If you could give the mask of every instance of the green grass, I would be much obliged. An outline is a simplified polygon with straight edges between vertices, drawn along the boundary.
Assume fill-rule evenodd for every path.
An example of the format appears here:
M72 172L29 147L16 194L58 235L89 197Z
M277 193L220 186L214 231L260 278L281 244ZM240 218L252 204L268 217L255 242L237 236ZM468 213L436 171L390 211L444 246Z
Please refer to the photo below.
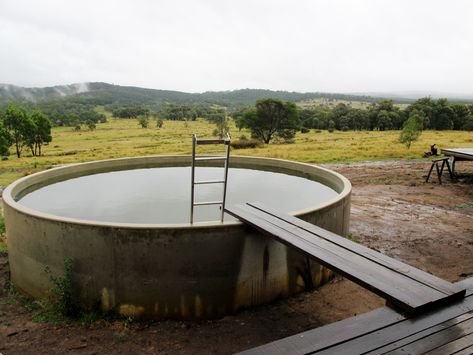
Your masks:
M150 128L144 129L139 126L137 120L117 119L109 119L109 122L97 125L97 130L91 131L84 129L78 132L69 127L52 128L53 141L43 149L44 157L30 157L27 151L22 158L10 155L9 159L0 162L0 185L5 186L23 176L58 165L104 159L150 155L175 154L191 154L191 137L194 132L200 137L210 137L215 127L203 119L190 122L176 121L165 121L163 127L158 129L154 120L150 122ZM336 131L332 133L325 131L318 133L312 130L304 134L298 133L294 144L278 144L274 143L258 148L233 150L232 154L279 158L312 163L343 162L408 158L421 158L423 153L429 150L431 144L435 143L440 147L473 147L473 133L460 131L424 131L418 142L413 143L410 150L398 142L399 131L376 131L346 132ZM234 140L243 135L250 137L249 131L238 131L232 124L231 131ZM199 147L199 152L213 152L222 151L219 146Z

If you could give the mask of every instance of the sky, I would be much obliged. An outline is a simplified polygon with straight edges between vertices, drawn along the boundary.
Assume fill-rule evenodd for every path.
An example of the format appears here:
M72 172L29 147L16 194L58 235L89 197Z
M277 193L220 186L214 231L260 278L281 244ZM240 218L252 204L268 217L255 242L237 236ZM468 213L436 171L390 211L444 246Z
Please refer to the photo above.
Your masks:
M95 81L151 88L195 92L257 88L306 92L330 92L357 93L422 91L473 94L473 1L465 0L193 0L0 0L0 82L29 87L39 87Z

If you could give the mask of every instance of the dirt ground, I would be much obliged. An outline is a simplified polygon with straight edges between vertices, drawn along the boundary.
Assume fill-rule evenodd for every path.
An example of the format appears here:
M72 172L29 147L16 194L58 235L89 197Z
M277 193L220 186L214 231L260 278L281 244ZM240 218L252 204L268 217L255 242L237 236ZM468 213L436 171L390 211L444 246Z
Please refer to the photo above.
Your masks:
M22 305L16 296L8 292L8 265L7 255L0 256L0 354L54 354L58 353L105 354L138 353L169 354L191 354L232 353L368 311L383 305L385 301L344 279L337 278L320 289L268 305L254 308L219 320L194 323L190 322L170 321L140 323L121 320L100 320L87 327L73 323L61 324L38 323L33 321L34 314ZM351 234L356 240L365 245L450 281L456 281L473 275L473 165L466 163L457 164L458 171L469 173L463 175L458 182L453 183L445 176L442 186L435 182L424 183L425 175L430 165L426 160L326 165L348 177L353 185L351 227Z

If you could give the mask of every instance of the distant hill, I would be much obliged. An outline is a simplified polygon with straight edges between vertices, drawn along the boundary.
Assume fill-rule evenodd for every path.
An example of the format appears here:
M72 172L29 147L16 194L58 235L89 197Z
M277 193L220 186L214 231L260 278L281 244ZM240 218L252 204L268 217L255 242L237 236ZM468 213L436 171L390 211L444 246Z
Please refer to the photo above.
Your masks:
M0 100L26 100L35 102L41 100L59 98L79 94L88 91L89 84L85 83L39 88L26 88L8 84L0 84Z
M122 86L96 82L94 83L83 83L41 88L27 88L6 84L0 84L0 102L13 101L24 101L37 102L63 99L105 105L112 105L141 104L154 107L158 107L166 103L216 105L235 108L253 106L257 100L270 97L290 101L299 101L323 98L330 100L340 100L370 102L375 102L381 99L365 95L353 95L330 93L303 93L283 91L275 91L259 89L245 89L229 91L212 91L201 93L188 93L176 91L151 89L128 86Z

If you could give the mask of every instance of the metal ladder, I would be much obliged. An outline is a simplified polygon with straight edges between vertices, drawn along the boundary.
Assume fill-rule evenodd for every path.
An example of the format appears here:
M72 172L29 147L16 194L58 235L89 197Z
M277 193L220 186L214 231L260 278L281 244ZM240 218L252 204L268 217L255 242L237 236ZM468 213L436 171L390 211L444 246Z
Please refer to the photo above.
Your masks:
M191 199L190 222L192 225L194 221L194 206L215 205L221 205L221 223L224 219L224 213L226 198L227 183L229 163L231 138L228 132L226 139L217 139L199 140L195 134L192 137L192 151L191 174ZM219 160L224 162L224 178L221 180L209 180L195 181L195 167L196 161L214 161ZM223 184L223 195L221 201L217 201L195 202L195 185L202 185L205 184ZM208 145L210 144L224 144L226 147L225 155L216 156L196 157L196 145Z

